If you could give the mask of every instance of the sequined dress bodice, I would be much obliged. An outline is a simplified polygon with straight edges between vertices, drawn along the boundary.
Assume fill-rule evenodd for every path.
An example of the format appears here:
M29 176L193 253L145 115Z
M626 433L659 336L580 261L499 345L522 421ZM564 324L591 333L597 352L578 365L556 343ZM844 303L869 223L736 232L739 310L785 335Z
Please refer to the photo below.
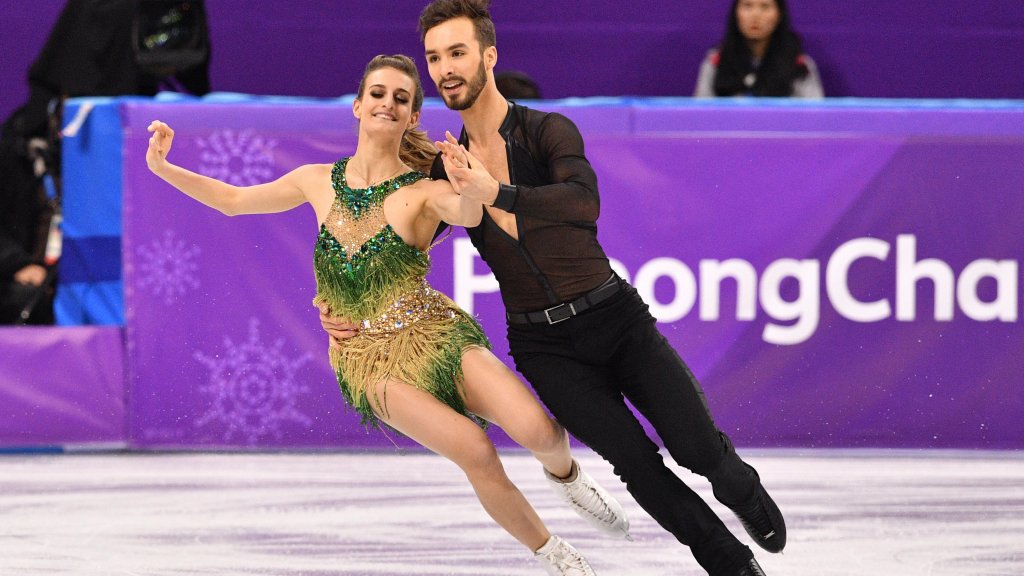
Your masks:
M426 253L406 243L386 221L383 205L386 198L395 191L426 177L421 172L409 172L365 189L352 189L347 185L345 173L348 158L336 162L332 170L332 184L335 191L335 200L325 221L321 226L316 245L314 259L319 291L336 315L358 320L369 320L379 317L388 305L414 290L421 284L429 269L429 259Z

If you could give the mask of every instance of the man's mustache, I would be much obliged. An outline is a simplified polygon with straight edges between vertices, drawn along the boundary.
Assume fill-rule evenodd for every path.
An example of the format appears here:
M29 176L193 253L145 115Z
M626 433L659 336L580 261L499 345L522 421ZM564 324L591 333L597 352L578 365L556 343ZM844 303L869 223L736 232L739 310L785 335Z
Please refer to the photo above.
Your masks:
M452 76L438 82L437 86L439 90L443 90L443 85L447 83L453 82L460 82L464 84L468 84L464 78L456 76Z

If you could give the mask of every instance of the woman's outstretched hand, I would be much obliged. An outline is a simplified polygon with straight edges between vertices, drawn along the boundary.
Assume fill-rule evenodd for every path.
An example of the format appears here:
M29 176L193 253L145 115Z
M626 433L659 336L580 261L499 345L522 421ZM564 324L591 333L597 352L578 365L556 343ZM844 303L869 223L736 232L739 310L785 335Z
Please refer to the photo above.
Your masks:
M171 147L174 135L174 131L165 123L155 119L148 127L148 131L153 133L149 140L148 149L146 155L147 164L151 171L156 173L167 165L166 159Z

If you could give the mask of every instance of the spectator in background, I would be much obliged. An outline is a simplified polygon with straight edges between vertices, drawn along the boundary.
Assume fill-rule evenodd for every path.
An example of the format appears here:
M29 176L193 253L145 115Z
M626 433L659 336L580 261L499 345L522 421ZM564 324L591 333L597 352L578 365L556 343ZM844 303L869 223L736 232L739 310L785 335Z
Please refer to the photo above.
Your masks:
M186 91L199 95L209 92L208 70L210 49L203 0L180 0L176 2L140 2L136 0L68 0L41 50L28 71L29 99L4 121L0 135L0 323L53 323L54 252L52 245L46 266L43 260L51 220L60 200L60 126L63 98L81 96L153 95L162 90ZM52 183L49 201L42 182Z
M50 214L37 176L33 173L32 163L22 156L11 141L1 140L0 145L0 229L0 324L47 324L53 322L50 269L44 265L43 257Z
M799 38L792 28L785 0L734 0L729 16L726 34L719 46L709 51L701 67L694 95L698 97L756 96L814 98L824 98L824 93L815 63L802 49Z
M541 98L539 87L535 81L525 73L518 71L504 71L495 73L495 83L500 94L505 98L509 100L536 100Z

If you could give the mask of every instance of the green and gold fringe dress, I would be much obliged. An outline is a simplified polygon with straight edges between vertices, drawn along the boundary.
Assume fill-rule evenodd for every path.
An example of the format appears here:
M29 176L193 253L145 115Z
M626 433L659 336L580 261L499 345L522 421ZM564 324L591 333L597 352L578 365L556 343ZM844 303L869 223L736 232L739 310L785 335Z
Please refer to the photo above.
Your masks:
M353 319L362 324L358 335L345 341L341 348L330 349L330 360L345 400L358 411L366 425L378 424L367 395L372 393L374 384L386 378L392 378L428 392L457 411L479 421L467 411L460 392L462 381L461 356L468 347L491 347L478 323L447 297L430 287L425 279L430 263L427 253L405 243L385 220L383 202L393 191L427 177L422 172L408 172L365 189L350 189L345 178L346 157L334 164L331 175L336 200L319 232L314 254L317 293L313 304L327 303L334 315ZM386 398L377 397L374 401L386 411Z

